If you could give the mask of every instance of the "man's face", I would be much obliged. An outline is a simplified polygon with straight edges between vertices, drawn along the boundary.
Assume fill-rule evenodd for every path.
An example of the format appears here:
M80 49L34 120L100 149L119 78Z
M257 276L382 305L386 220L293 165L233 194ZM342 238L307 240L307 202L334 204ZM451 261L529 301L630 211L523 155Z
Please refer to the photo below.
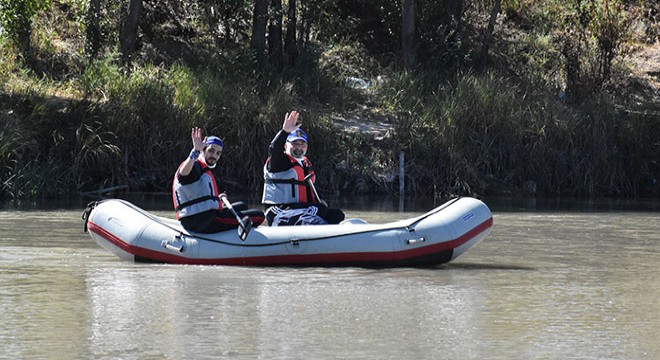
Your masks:
M223 148L216 144L210 144L212 145L207 145L204 151L204 155L205 161L207 165L212 166L216 164L222 154Z
M286 143L286 152L293 157L297 159L302 159L306 154L307 148L307 144L305 141L301 140L294 140L296 141Z

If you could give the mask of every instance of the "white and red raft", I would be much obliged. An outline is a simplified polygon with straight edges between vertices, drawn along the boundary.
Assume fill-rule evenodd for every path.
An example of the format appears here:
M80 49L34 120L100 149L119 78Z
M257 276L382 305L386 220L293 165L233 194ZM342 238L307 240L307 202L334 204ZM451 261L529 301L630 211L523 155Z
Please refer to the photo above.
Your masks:
M185 230L177 220L161 217L150 213L124 200L113 199L90 203L84 214L86 228L95 242L123 259L138 262L152 262L178 264L254 266L304 266L381 268L396 267L428 267L452 261L488 236L493 225L493 217L488 207L482 201L469 197L455 198L421 216L380 224L370 224L360 219L351 219L336 225L318 225L269 227L264 225L251 229L244 240L233 230L210 234L192 233Z

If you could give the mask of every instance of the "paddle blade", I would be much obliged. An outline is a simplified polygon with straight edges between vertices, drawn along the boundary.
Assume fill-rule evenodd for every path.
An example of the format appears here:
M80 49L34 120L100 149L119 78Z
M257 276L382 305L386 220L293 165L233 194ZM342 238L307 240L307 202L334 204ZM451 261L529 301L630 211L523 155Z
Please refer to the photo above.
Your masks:
M242 218L240 224L239 222L238 234L241 240L244 241L247 237L253 226L253 223L249 216L246 216Z

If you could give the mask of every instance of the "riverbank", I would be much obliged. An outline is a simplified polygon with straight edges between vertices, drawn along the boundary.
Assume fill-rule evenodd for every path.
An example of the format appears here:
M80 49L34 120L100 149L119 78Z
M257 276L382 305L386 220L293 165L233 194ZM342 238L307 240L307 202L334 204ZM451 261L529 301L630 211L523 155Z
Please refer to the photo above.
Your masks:
M280 127L286 111L301 110L303 126L310 136L310 156L320 175L318 184L329 196L398 195L400 181L404 179L406 196L417 198L444 198L458 195L548 197L660 197L660 108L658 44L633 36L628 44L633 51L617 59L608 82L582 99L562 88L562 61L551 35L528 29L509 13L498 24L489 68L479 70L470 61L460 66L438 67L430 60L413 72L400 71L395 62L383 66L380 56L369 52L357 41L338 44L315 42L300 50L301 62L284 74L256 68L250 50L241 43L217 53L208 43L196 44L197 62L186 62L187 56L174 57L175 48L157 47L161 53L150 53L161 39L152 33L131 67L124 67L110 47L90 64L81 59L84 44L55 7L52 15L44 14L36 22L52 32L38 38L32 58L26 59L3 43L0 64L0 199L62 198L119 189L130 192L168 192L173 172L190 149L189 129L195 125L222 137L227 145L218 173L224 189L233 192L258 193L262 186L262 168L269 142ZM192 37L186 40L205 41L205 37ZM155 58L174 60L155 64ZM403 164L405 178L398 178Z
M660 204L656 198L588 198L568 197L567 198L484 196L481 199L494 213L527 212L542 212L550 215L557 212L572 213L649 212L660 212ZM80 196L61 198L15 201L10 200L0 201L0 211L12 212L17 211L47 211L72 210L82 212L90 202L113 198L129 201L139 207L166 217L174 217L170 193L137 193L111 192L96 197ZM442 204L452 198L435 198L406 196L372 195L335 196L327 197L329 203L348 212L351 218L362 212L372 211L392 213L391 221L395 219L398 213L404 213L408 217L423 213ZM255 208L265 208L260 204L261 193L231 193L229 198L236 201L240 200Z

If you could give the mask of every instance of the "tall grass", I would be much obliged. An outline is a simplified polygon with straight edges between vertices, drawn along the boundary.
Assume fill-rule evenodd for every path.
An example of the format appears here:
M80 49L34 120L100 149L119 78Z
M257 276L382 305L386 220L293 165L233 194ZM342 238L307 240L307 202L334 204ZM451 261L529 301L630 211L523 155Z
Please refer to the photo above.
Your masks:
M423 81L403 75L385 98L388 105L398 111L397 134L410 160L407 171L416 193L428 195L528 194L594 196L598 195L629 196L639 193L640 184L649 183L654 170L649 167L654 155L635 144L635 140L659 132L660 124L628 118L615 110L607 98L599 98L578 108L568 108L558 100L551 100L524 91L503 77L490 73L485 75L467 74L436 88L428 88ZM636 166L629 163L635 158Z
M174 172L191 148L190 128L200 126L206 135L216 135L222 137L226 146L219 171L221 182L230 191L258 191L262 185L262 168L267 155L268 144L281 127L285 112L297 109L300 98L293 82L282 81L274 82L269 90L261 89L263 83L241 72L233 73L222 63L210 63L206 66L194 68L179 63L169 67L145 65L126 70L118 66L112 53L88 66L68 90L75 97L43 97L57 86L46 78L36 78L29 73L22 75L23 87L10 89L18 101L1 102L5 104L18 103L22 106L8 110L16 119L2 131L16 136L3 136L2 165L11 175L11 182L5 180L1 197L59 196L64 193L76 193L123 185L134 191L169 191ZM317 141L321 143L325 133L330 133L330 124L316 123L316 114L306 113L303 117L307 128L321 131ZM29 144L40 150L28 158L17 144ZM29 185L29 191L18 188L15 184Z
M121 179L132 187L147 190L166 191L176 168L192 146L189 129L196 126L203 128L206 136L213 134L224 138L227 147L222 159L245 158L245 152L241 150L245 141L250 142L250 137L241 135L239 129L254 129L250 124L256 112L254 92L250 88L239 83L226 83L216 69L192 69L179 64L167 69L154 66L144 66L124 74L111 62L105 65L111 69L96 69L88 78L88 83L98 83L94 88L106 88L104 108L108 114L104 125L120 142L118 146L123 157L122 163L118 169ZM244 174L240 172L231 172L222 167L221 171L228 181L236 183ZM111 74L106 78L99 78L94 74Z

